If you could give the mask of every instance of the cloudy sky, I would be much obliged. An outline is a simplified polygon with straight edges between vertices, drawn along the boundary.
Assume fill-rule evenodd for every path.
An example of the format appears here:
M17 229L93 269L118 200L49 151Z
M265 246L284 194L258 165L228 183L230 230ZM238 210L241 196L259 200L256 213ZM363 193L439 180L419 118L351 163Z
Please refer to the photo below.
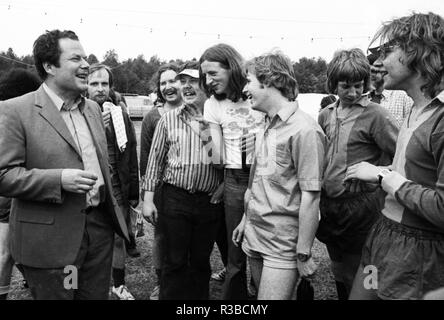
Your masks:
M93 53L101 60L108 49L115 49L121 61L143 54L147 59L155 54L163 60L178 58L185 59L198 58L207 47L222 41L235 46L246 59L278 47L295 61L302 57L321 57L329 61L336 49L358 47L365 50L371 38L383 21L408 14L413 11L420 12L432 11L444 16L444 0L404 0L400 1L382 0L302 0L187 0L76 0L72 1L60 0L0 0L0 52L12 47L18 55L30 54L32 50L32 43L44 30L59 29L71 29L77 33L87 54Z

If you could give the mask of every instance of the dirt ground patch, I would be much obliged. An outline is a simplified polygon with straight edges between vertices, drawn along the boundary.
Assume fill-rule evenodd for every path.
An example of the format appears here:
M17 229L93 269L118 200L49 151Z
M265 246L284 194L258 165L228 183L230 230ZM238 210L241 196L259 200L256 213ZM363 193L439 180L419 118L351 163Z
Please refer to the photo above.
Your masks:
M145 222L145 235L137 239L137 246L142 255L137 258L127 258L126 281L127 286L137 300L149 300L150 293L156 284L156 276L151 262L153 237L153 227ZM316 240L313 250L313 254L319 265L316 275L313 281L316 300L328 300L337 299L334 282L330 269L330 264L325 246ZM14 268L11 286L11 292L7 299L16 300L27 300L32 299L28 289L25 289L22 285L22 275ZM211 280L210 285L210 300L219 300L221 295L221 282ZM215 245L211 258L212 271L222 268L222 264L219 252ZM111 294L110 299L115 299Z
M153 237L154 232L152 226L145 222L145 235L137 239L137 245L141 255L139 258L127 258L126 283L128 288L137 300L148 300L151 292L156 284L156 276L151 262ZM313 248L313 255L315 259L320 265L313 281L313 285L315 292L315 300L328 300L337 299L334 281L330 269L330 263L325 246L321 243L316 241ZM8 299L31 299L29 291L22 286L22 275L14 268L10 294ZM221 283L216 281L211 281L210 286L210 299L215 300L219 300L221 295ZM211 262L212 270L219 270L222 266L219 253L215 245L211 258ZM139 155L141 121L133 121L138 143L138 153Z

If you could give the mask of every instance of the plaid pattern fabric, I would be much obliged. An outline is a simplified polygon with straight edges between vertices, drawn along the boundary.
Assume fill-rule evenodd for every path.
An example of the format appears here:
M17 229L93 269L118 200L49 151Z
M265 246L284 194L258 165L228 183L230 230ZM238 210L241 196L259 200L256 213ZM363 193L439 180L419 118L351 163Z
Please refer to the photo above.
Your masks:
M410 111L413 104L413 100L403 91L399 90L384 90L382 93L382 98L380 104L382 106L386 109L393 115L397 122L398 128L400 128L404 120L408 115Z

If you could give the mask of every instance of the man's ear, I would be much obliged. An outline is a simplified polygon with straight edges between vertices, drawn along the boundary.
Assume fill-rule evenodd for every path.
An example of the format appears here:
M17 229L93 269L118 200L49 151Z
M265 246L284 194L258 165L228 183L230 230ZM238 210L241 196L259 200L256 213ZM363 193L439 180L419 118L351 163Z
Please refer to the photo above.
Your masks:
M47 73L47 74L54 75L54 67L56 67L52 64L48 62L42 63L43 67Z

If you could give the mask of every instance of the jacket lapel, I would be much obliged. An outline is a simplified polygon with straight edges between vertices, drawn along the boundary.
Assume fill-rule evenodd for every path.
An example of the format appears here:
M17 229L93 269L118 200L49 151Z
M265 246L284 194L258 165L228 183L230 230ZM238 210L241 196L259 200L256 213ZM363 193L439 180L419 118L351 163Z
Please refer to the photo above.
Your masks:
M35 105L41 108L40 114L58 133L77 153L77 154L81 156L80 152L65 122L61 116L60 112L49 97L41 86L36 93Z

